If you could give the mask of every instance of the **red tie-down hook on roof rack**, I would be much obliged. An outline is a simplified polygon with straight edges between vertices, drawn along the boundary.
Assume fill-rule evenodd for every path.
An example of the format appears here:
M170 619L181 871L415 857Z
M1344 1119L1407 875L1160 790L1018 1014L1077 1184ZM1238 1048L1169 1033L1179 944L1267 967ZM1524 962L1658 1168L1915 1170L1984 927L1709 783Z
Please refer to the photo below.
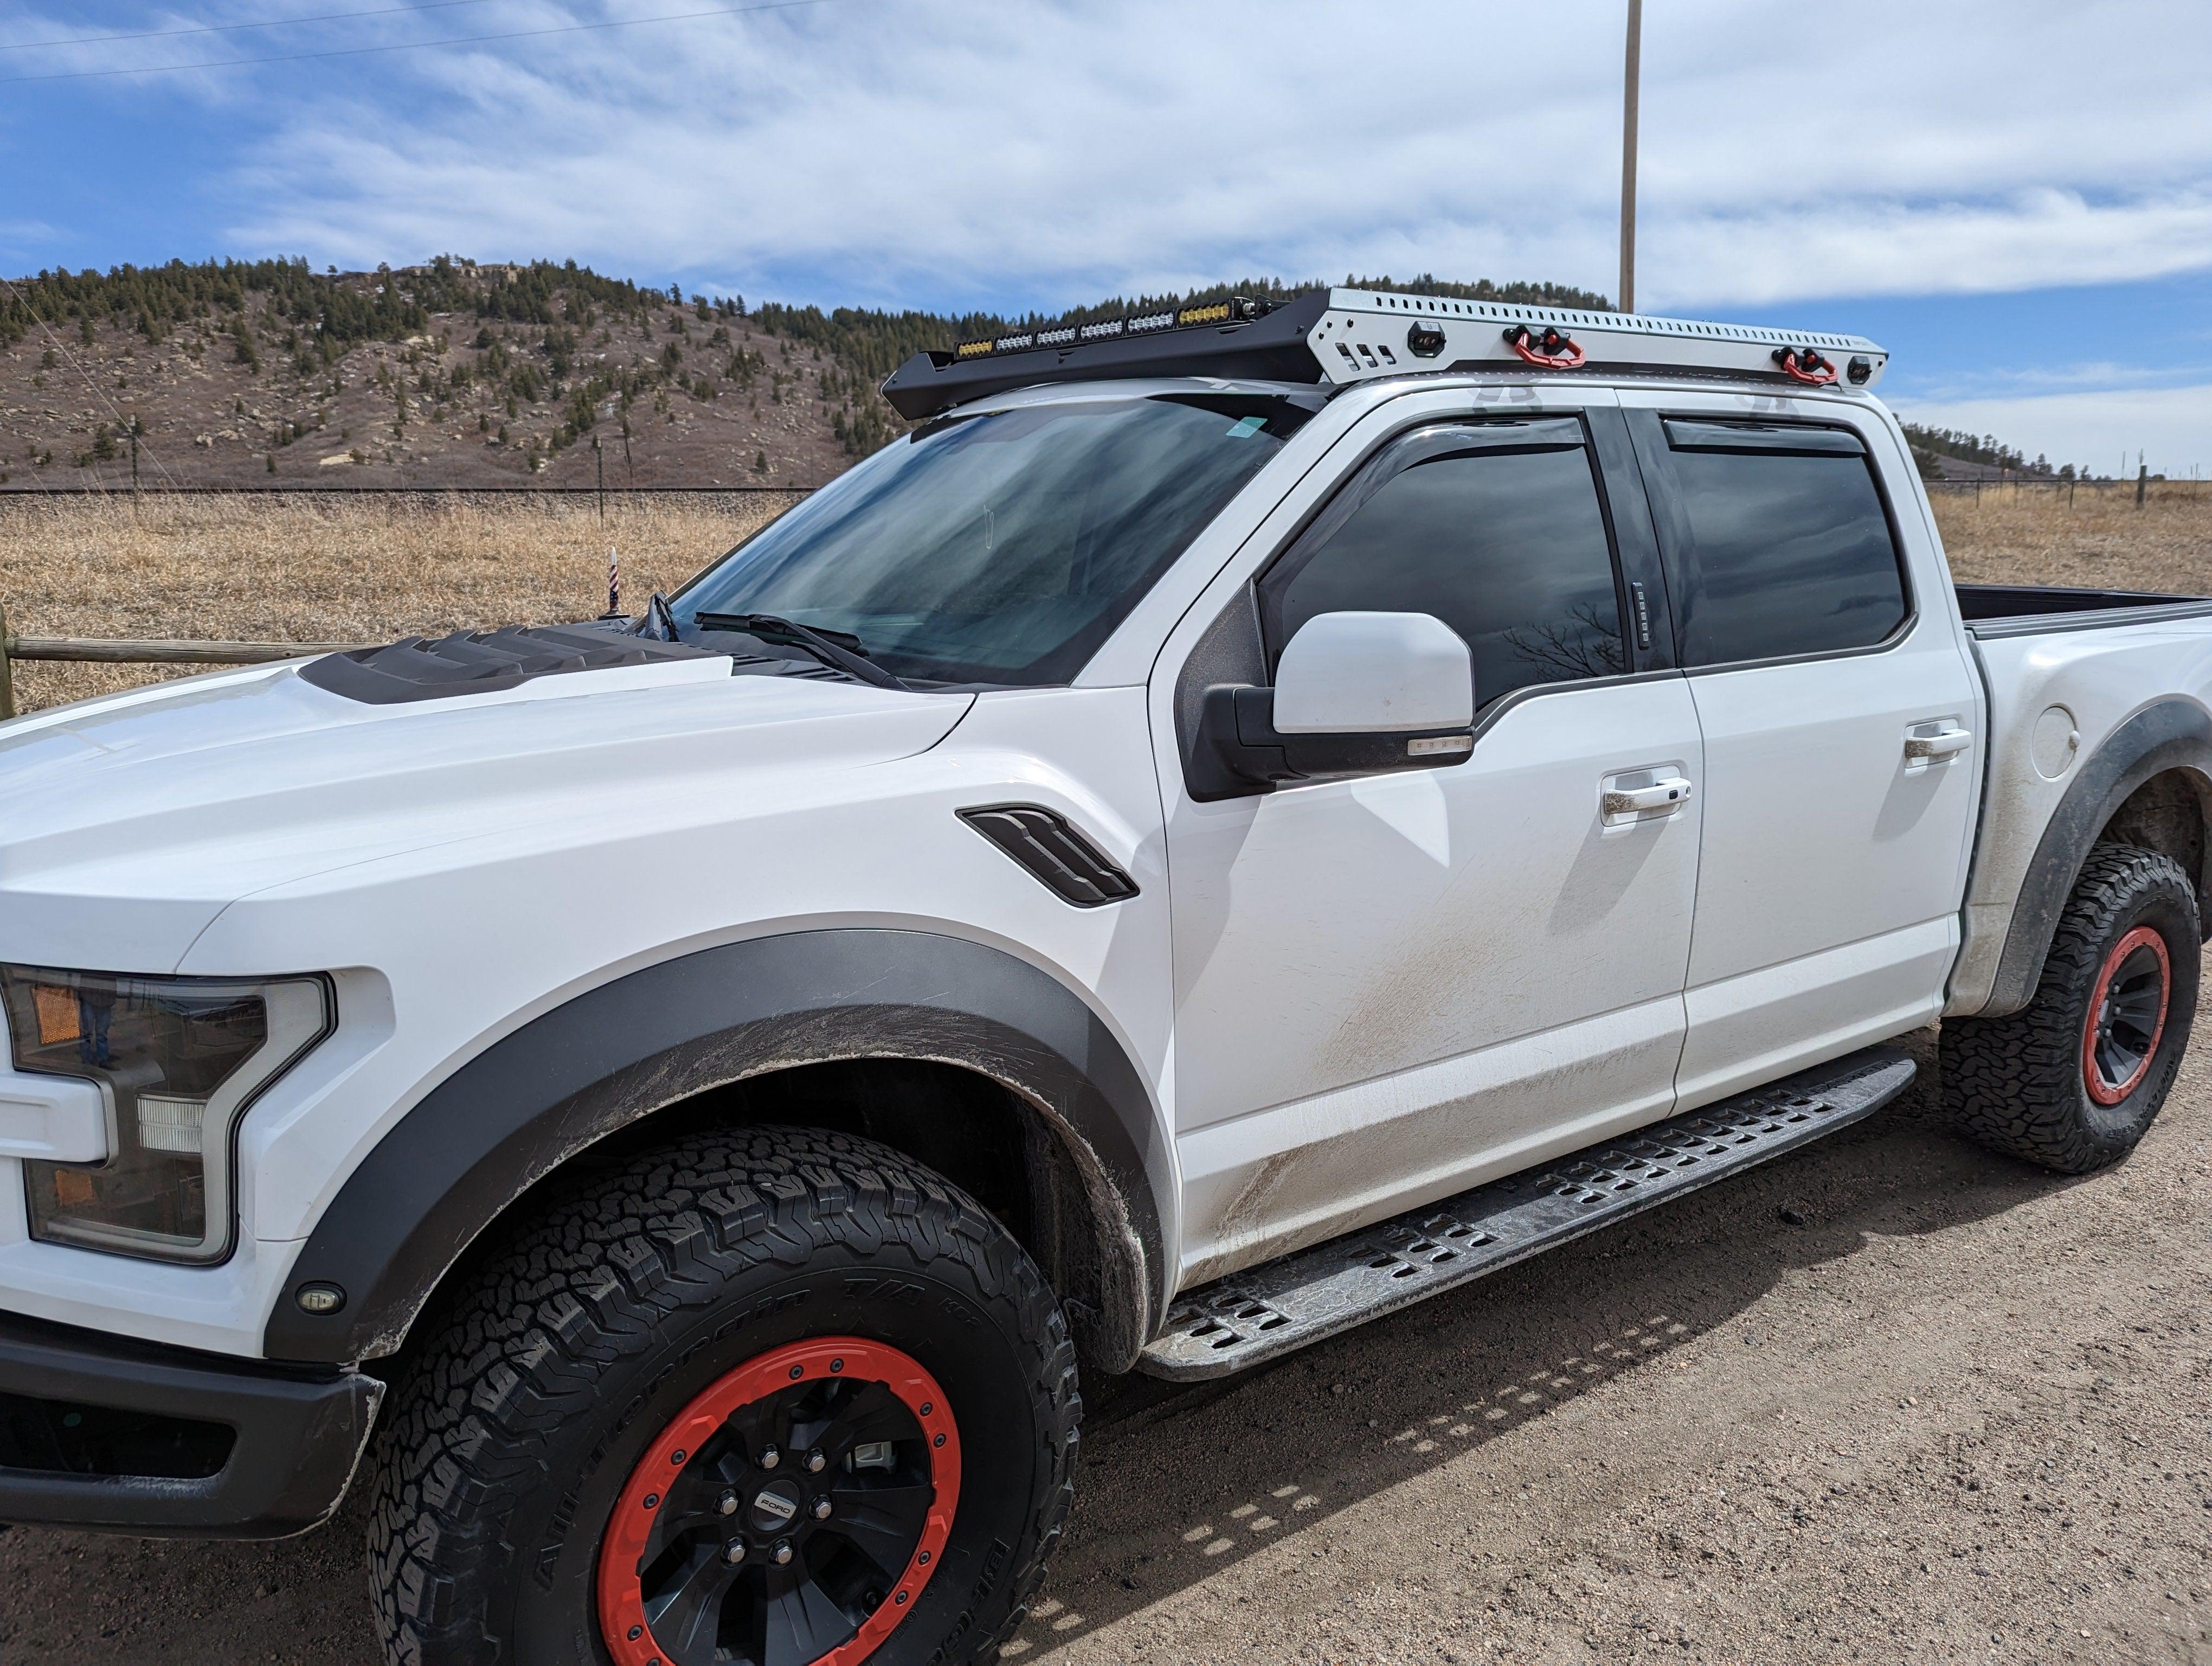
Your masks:
M1793 350L1788 347L1776 349L1771 356L1774 361L1791 380L1810 386L1827 386L1836 382L1838 376L1833 363L1808 347Z
M1571 369L1583 366L1585 356L1583 348L1555 326L1546 326L1540 335L1534 335L1527 324L1516 324L1504 331L1504 337L1521 359L1530 364L1548 368Z

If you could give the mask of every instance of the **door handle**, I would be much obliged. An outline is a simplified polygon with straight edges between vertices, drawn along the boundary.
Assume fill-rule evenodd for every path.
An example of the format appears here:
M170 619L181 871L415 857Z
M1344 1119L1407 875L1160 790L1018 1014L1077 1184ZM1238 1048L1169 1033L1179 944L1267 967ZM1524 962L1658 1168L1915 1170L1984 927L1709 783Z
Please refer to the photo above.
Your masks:
M1648 785L1632 787L1609 787L1602 792L1601 804L1601 814L1607 817L1641 816L1653 812L1672 813L1692 797L1692 785L1686 777L1672 776L1660 779Z
M1960 727L1946 727L1929 733L1908 733L1904 742L1904 755L1908 762L1923 762L1945 758L1966 751L1972 744L1973 737L1971 732Z

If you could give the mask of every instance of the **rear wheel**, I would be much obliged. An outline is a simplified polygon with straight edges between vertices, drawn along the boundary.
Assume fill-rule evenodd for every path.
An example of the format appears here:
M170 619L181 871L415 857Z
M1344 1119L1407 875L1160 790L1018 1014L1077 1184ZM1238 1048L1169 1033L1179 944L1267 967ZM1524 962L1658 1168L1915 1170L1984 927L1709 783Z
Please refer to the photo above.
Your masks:
M1065 1321L1036 1267L1001 1226L946 1182L888 1149L843 1135L773 1128L684 1142L575 1188L475 1280L395 1394L381 1440L369 1563L388 1658L416 1666L495 1661L580 1666L908 1666L987 1658L1018 1622L1069 1508L1079 1403Z
M2063 910L2034 998L2021 1012L1999 1018L1947 1021L1941 1034L1944 1097L1960 1128L1985 1145L2063 1172L2086 1173L2116 1162L2134 1148L2161 1108L2186 1048L2197 995L2201 943L2196 891L2179 864L2160 853L2108 845L2092 851Z

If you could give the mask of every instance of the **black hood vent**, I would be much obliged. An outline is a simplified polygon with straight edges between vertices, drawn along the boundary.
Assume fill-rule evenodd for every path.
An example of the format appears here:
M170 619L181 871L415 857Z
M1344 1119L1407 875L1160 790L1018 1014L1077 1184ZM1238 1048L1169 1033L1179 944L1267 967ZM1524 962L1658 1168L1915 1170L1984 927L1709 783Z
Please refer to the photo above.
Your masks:
M694 646L641 637L592 625L555 625L456 633L434 641L414 635L382 647L324 656L307 664L298 673L302 679L337 695L365 703L396 703L495 692L549 675L718 656Z
M1139 893L1135 882L1059 813L1038 806L1016 804L965 808L956 813L1064 900L1077 907L1091 908L1124 900Z

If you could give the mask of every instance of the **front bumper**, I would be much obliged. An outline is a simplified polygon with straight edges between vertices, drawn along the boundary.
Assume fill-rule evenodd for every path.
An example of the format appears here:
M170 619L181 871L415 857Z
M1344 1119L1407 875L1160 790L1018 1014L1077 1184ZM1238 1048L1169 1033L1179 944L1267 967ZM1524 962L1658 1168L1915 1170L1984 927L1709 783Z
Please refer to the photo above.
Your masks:
M343 1496L364 1446L385 1385L351 1369L277 1366L122 1338L0 1312L0 1521L167 1536L276 1538L306 1531L328 1518Z

